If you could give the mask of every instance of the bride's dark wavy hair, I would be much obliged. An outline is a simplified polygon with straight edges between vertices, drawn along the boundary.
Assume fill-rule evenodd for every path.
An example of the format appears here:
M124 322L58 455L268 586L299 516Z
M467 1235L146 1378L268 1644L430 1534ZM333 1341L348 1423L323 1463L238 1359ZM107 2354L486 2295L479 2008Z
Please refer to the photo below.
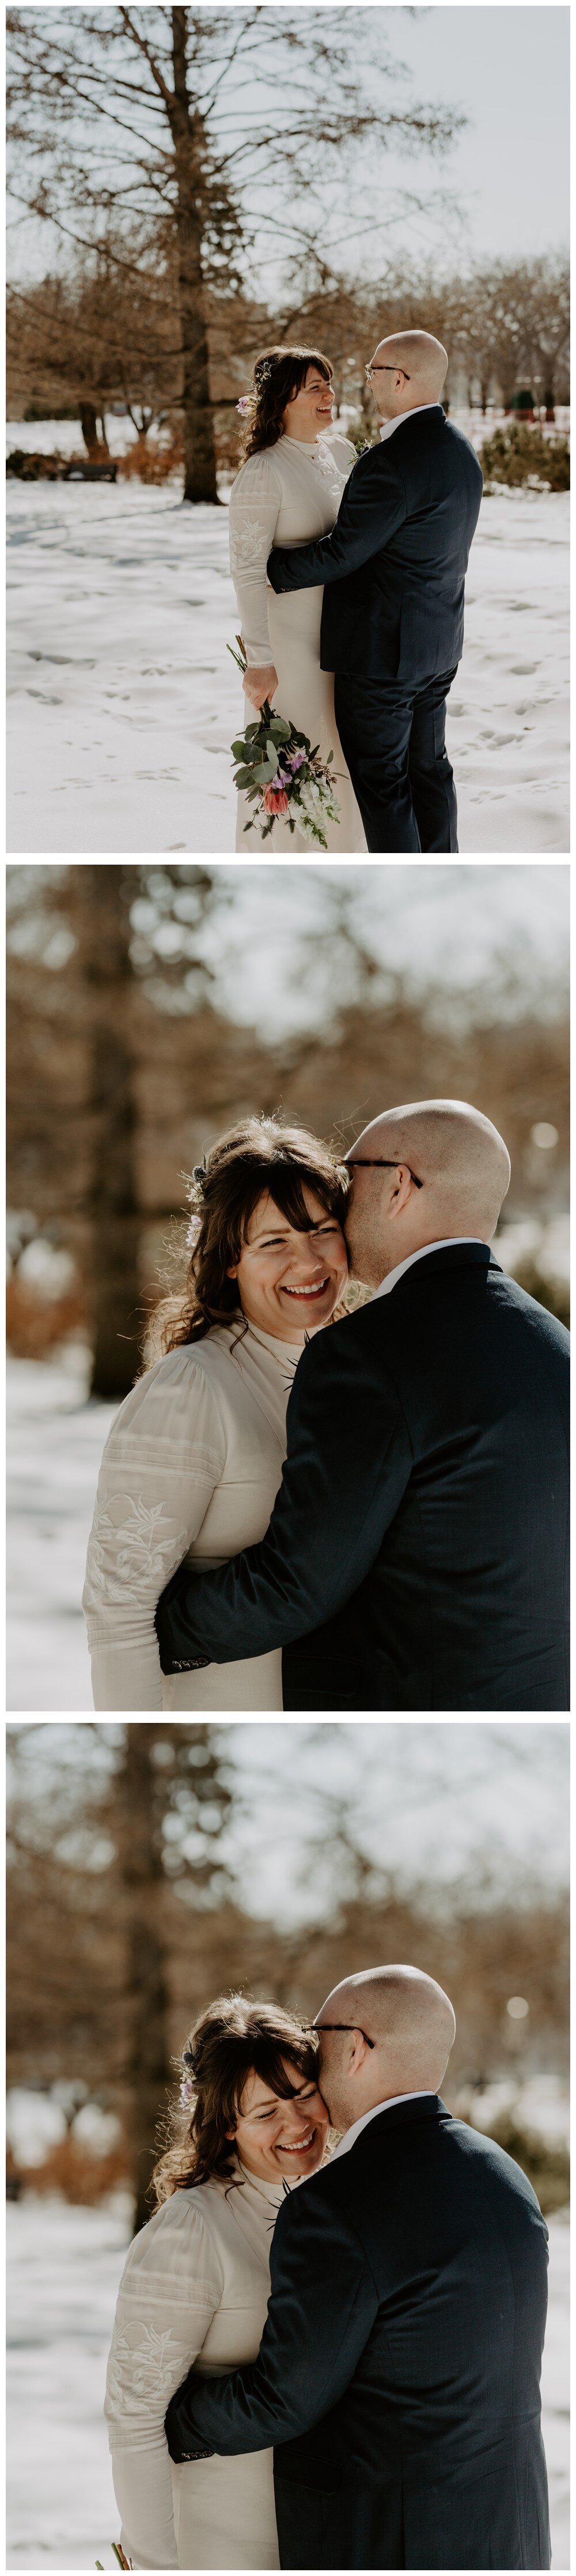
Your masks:
M284 1126L279 1119L249 1117L220 1136L211 1148L203 1166L197 1166L187 1186L192 1215L188 1238L191 1249L186 1280L180 1292L163 1297L154 1311L147 1331L147 1365L174 1348L202 1339L214 1326L228 1324L242 1313L237 1281L228 1275L231 1265L238 1261L252 1215L259 1199L267 1191L280 1212L297 1230L312 1230L304 1194L306 1188L317 1196L326 1213L343 1225L352 1175L324 1143L303 1127Z
M318 2082L319 2036L283 2008L234 1993L218 1997L196 2018L179 2059L174 2061L182 2076L179 2104L171 2109L169 2141L155 2168L149 2189L156 2209L179 2188L192 2188L212 2179L233 2182L236 2178L234 2140L226 2133L235 2126L243 2090L252 2069L280 2099L289 2099L292 2088L286 2064L310 2081Z
M333 370L327 358L317 350L296 345L289 345L262 352L255 361L249 411L244 414L241 438L243 462L256 453L275 445L284 434L283 416L289 402L305 382L309 367L316 366L327 383L332 382Z

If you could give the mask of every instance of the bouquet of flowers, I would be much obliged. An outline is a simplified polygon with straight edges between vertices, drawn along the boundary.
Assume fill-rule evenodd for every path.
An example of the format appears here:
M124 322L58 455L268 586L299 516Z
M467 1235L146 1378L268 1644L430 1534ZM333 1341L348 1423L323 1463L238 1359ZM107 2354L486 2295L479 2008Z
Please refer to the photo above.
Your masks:
M244 829L251 830L253 818L259 822L262 840L271 834L276 814L286 818L291 835L297 827L305 838L327 849L323 818L339 821L340 809L335 795L336 773L331 771L332 751L325 762L320 757L318 745L311 748L310 740L290 722L276 714L266 699L257 720L247 725L243 736L232 743L235 786L246 792L255 810ZM240 651L227 647L243 674L246 668L246 657L241 636L235 637Z

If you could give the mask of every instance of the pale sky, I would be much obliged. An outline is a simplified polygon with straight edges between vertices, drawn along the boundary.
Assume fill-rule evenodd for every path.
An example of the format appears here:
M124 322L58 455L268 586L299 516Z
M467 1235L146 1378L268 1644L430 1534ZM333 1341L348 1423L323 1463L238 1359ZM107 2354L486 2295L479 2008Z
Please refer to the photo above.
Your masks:
M257 1025L266 1038L315 1021L354 996L353 963L344 949L338 971L321 935L326 917L326 886L346 886L351 899L353 919L384 967L402 970L412 989L443 1016L447 992L454 1008L460 994L465 1021L481 986L493 1005L505 1011L508 968L518 977L523 1008L542 997L548 1008L566 1009L570 886L570 864L444 864L312 863L220 867L217 875L233 900L206 928L198 943L219 978L214 998L238 1020Z
M449 224L443 237L448 265L466 250L475 258L522 258L567 246L569 225L569 7L502 6L495 0L484 6L446 6L433 4L410 12L402 5L385 11L385 16L398 22L398 45L425 103L459 106L471 121L443 164L437 165L430 184L435 185L438 177L463 200L464 229ZM387 184L402 177L401 164L387 159Z
M331 1862L323 1860L322 1843L327 1839L321 1795L343 1800L362 1849L374 1864L407 1889L423 1881L461 1904L467 1892L471 1900L483 1879L490 1893L526 1902L531 1885L559 1886L567 1879L568 1831L563 1805L569 1758L569 1725L457 1723L374 1722L235 1724L226 1730L239 1780L248 1792L245 1818L235 1826L233 1841L255 1913L280 1912L286 1921L322 1913L332 1888ZM316 1835L319 1841L312 1869L308 1848Z

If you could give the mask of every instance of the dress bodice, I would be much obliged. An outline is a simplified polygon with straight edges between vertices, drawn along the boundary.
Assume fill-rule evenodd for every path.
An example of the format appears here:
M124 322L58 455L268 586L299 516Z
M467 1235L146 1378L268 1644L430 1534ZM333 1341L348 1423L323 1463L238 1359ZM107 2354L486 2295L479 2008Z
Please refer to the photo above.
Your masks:
M96 1708L143 1710L179 1705L180 1676L163 1686L153 1617L160 1593L183 1560L204 1572L264 1537L279 1487L286 1450L286 1409L302 1344L287 1343L234 1319L229 1327L215 1327L203 1340L173 1349L142 1377L119 1409L104 1450L88 1554L83 1601L91 1650L94 1699ZM202 1673L194 1678L209 1697L200 1704L243 1706L242 1691L251 1691L248 1663L234 1666L238 1697L222 1701L209 1695L226 1687L227 1666L208 1667L212 1682ZM271 1685L270 1658L257 1658L263 1689ZM276 1689L280 1691L279 1658L275 1657Z
M283 436L274 447L258 452L241 467L232 490L229 509L230 529L230 559L248 660L251 665L265 664L271 655L267 605L271 595L266 579L267 558L274 544L298 545L323 535L333 528L347 479L355 461L354 447L340 432L324 433L314 444Z

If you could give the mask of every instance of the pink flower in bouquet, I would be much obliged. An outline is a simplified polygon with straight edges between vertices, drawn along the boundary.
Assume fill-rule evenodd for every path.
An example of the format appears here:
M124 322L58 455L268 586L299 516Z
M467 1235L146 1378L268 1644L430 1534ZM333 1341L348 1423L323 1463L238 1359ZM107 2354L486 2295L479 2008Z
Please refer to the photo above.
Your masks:
M264 804L268 813L273 814L284 813L288 811L288 797L283 789L277 790L269 785L264 792Z
M306 756L303 751L297 751L288 755L290 769L294 774L305 762Z

